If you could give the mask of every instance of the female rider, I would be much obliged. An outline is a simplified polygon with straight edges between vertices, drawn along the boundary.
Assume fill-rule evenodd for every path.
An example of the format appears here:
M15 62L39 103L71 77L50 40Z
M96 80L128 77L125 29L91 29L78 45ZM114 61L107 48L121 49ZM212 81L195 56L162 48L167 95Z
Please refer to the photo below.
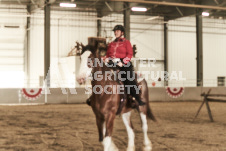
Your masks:
M141 101L140 95L139 94L139 90L137 93L136 88L138 91L138 88L136 80L133 74L134 74L133 66L130 60L132 60L131 59L133 55L133 50L130 41L124 38L125 28L121 25L116 25L113 30L115 35L116 39L108 45L105 62L109 62L109 60L111 60L115 63L116 63L121 73L121 79L125 79L121 81L124 83L126 92L128 92L137 102L138 100L139 105L144 105L145 103Z

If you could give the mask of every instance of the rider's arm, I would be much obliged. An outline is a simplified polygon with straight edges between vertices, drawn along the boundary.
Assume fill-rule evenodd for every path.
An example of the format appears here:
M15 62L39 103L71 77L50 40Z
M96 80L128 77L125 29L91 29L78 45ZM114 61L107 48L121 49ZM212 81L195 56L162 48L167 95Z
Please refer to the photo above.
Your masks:
M111 57L109 55L109 54L111 47L111 43L110 43L107 48L106 57L107 58Z
M111 56L109 56L110 48L111 43L110 43L107 48L106 55L103 57L101 58L106 62L110 61L109 60L108 58Z
M133 49L131 44L129 40L127 40L125 41L126 45L126 51L127 49L126 54L126 58L123 59L124 64L126 64L130 61L133 56Z

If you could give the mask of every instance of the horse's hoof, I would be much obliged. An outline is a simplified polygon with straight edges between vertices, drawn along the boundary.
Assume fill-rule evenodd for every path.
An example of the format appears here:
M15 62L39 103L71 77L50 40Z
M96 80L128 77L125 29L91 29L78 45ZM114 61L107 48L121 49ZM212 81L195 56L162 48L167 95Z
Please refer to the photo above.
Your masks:
M119 151L119 149L117 148L110 148L109 151Z
M113 142L111 142L110 151L119 151L119 150Z
M151 151L152 150L152 146L150 145L146 145L143 149L143 151Z
M135 146L128 146L127 149L127 151L135 151Z

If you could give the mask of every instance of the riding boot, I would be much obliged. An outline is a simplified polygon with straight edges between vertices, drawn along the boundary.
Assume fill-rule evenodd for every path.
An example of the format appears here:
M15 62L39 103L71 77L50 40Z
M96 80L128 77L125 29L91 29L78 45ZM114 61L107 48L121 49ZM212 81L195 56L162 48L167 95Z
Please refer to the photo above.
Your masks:
M134 87L132 87L130 88L131 94L133 97L133 99L134 97L137 102L138 102L139 106L141 106L145 105L145 102L142 101L139 93L138 95ZM137 84L135 80L134 81L130 81L129 84L132 85L137 86Z
M91 106L91 95L86 101L86 103L87 105Z
M116 76L116 80L118 84L123 85L124 85L122 81L117 77ZM119 71L120 73L120 68L116 67L116 70L115 70L118 76Z

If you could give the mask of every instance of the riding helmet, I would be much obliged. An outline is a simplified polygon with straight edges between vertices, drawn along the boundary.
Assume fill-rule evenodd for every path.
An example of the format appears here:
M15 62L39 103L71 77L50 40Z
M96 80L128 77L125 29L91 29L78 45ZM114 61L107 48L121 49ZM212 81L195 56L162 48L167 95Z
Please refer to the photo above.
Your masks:
M113 30L113 31L118 30L122 31L120 32L125 32L125 28L121 25L116 25Z

